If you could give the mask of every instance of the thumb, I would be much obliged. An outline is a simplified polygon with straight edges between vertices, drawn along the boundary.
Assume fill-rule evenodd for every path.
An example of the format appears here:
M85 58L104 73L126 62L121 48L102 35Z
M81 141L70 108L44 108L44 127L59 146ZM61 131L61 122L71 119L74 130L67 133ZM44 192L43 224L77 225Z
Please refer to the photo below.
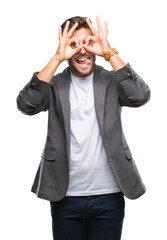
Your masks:
M93 50L93 46L89 46L86 44L83 45L86 51L94 53Z
M76 44L76 46L77 47L73 48L73 53L75 54L79 52L81 50L82 46L80 44Z

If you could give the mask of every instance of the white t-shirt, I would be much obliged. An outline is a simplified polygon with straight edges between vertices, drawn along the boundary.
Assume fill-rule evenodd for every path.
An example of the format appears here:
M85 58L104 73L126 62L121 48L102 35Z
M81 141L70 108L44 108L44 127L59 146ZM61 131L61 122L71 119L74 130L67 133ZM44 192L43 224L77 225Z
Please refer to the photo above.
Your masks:
M106 154L102 141L96 116L94 103L93 80L93 73L86 77L77 77L71 73L70 99L71 113L71 138L70 157L69 161L70 171L69 186L66 195L69 196L79 196L96 195L109 193L120 192L120 190L116 182L114 177L108 160Z

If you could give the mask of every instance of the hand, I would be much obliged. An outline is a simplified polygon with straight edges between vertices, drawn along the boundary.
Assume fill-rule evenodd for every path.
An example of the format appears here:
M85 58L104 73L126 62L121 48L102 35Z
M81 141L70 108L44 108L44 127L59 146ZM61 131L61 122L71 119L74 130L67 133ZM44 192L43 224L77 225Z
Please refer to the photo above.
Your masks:
M99 56L104 56L111 48L107 39L108 31L108 25L106 21L105 23L105 27L104 31L103 31L100 20L99 16L97 16L96 19L97 23L98 31L95 29L89 20L90 19L86 19L88 25L93 34L93 36L89 36L86 40L84 46L84 48L88 51L93 53Z
M67 22L64 29L63 33L62 34L62 29L60 26L59 31L59 35L58 33L59 39L59 46L57 50L56 55L60 62L70 59L73 55L80 51L81 47L81 46L76 38L72 36L78 25L78 23L74 23L76 24L68 31L69 26L70 22L68 20ZM76 47L73 47L74 46Z

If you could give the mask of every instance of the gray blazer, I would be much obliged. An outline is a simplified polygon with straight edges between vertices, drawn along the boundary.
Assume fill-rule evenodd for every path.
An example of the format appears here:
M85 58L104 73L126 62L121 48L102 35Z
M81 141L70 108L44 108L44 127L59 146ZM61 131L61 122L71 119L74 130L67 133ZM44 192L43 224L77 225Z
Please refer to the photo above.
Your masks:
M38 197L51 201L58 201L64 198L69 184L69 168L68 161L70 154L70 110L69 93L71 80L69 66L61 73L53 77L51 84L38 79L35 73L32 78L20 92L17 98L17 106L20 111L29 115L33 115L43 111L48 111L48 129L46 141L33 185L31 191L37 194ZM106 70L96 64L95 69L93 82L94 92L95 108L100 131L109 162L118 185L125 196L130 199L135 199L142 195L146 190L133 159L132 155L124 135L121 122L121 106L138 107L146 103L150 98L150 92L149 88L137 73L133 69L129 64L115 72Z

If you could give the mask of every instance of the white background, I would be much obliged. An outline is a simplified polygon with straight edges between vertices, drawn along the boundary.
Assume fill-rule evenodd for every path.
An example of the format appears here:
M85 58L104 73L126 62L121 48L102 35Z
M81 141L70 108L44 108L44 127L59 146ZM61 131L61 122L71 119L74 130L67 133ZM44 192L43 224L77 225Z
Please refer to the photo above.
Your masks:
M123 230L122 240L144 240L149 239L156 240L167 239L166 226L167 202L166 185L167 181L166 172L167 127L166 106L166 94L167 82L166 66L167 42L166 25L167 21L165 0L142 0L138 1L132 0L119 0L115 1L111 0L95 1L88 0L82 1L31 0L27 1L19 0L11 1L3 1L0 6L1 38L0 50L1 104L1 122L0 126L1 144L1 157L0 180L1 200L0 209L1 227L0 238L4 240L8 239L27 240L52 240L50 208L49 202L38 198L30 191L36 172L45 141L47 129L47 112L43 112L34 116L26 116L17 110L16 101L19 92L31 78L34 71L40 71L47 63L54 54L58 45L58 28L67 18L78 15L90 17L96 27L96 14L100 16L102 23L107 19L109 26L109 34L108 38L111 45L117 49L121 58L132 66L151 88L151 102L140 108L123 108L123 125L125 134L137 165L147 189L147 193L137 200L126 200L126 213ZM110 70L110 65L101 58L97 58L97 63ZM68 65L64 63L58 68L59 73Z

